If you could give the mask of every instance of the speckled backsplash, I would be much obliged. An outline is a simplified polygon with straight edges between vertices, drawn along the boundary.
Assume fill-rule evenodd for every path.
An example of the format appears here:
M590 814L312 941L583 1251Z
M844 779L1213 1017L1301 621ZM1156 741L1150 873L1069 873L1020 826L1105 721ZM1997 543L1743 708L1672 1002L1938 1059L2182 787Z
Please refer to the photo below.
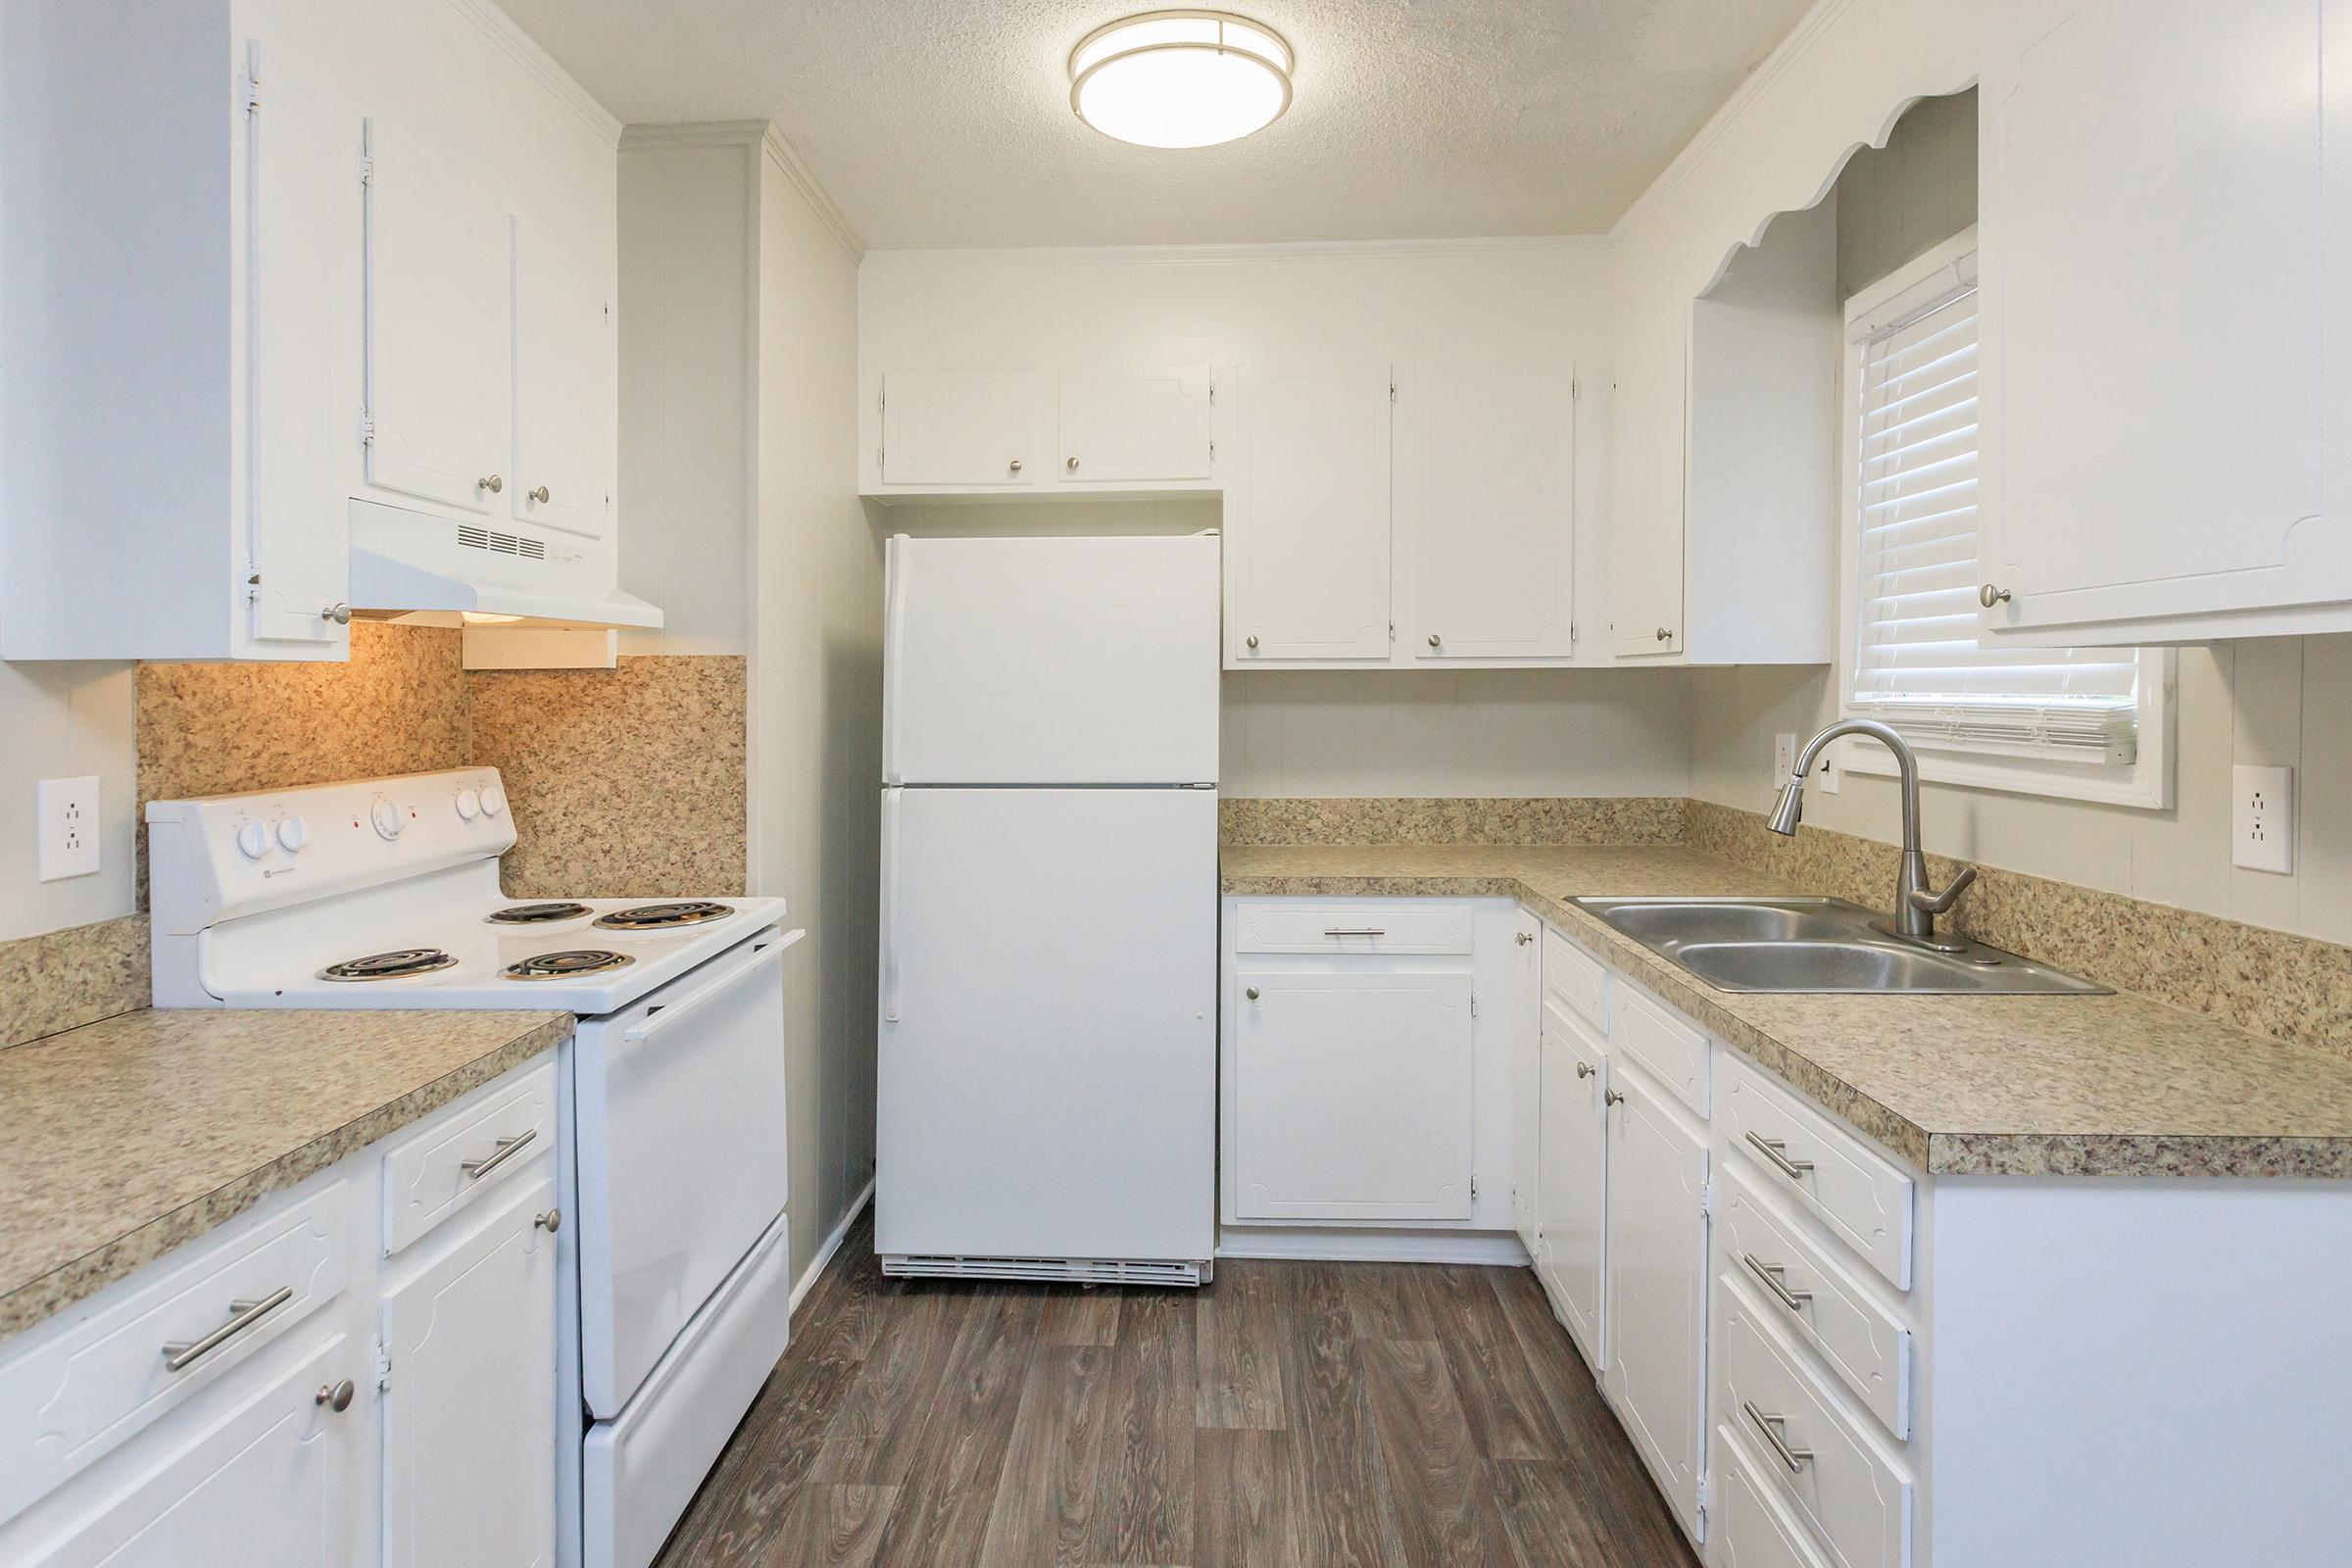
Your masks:
M1678 798L1617 798L1572 797L1521 799L1450 798L1223 798L1220 803L1221 842L1239 845L1400 845L1404 844L1623 845L1673 844L1684 839L1684 801Z
M176 799L488 764L502 769L521 841L503 865L507 890L517 897L723 895L745 892L747 854L747 671L742 656L622 658L614 670L464 671L457 630L354 622L348 662L141 664L135 678L138 809L153 799ZM0 944L0 1048L55 1033L147 1004L149 991L147 920L143 913ZM144 823L138 841L137 904L146 906Z
M2113 986L2200 1012L2259 1033L2352 1055L2352 948L1987 865L1945 921L1971 937ZM1882 908L1890 899L1899 854L1897 846L1805 825L1792 840L1768 832L1759 813L1691 800L1688 814L1690 847L1826 894ZM1931 877L1940 887L1962 862L1930 856Z

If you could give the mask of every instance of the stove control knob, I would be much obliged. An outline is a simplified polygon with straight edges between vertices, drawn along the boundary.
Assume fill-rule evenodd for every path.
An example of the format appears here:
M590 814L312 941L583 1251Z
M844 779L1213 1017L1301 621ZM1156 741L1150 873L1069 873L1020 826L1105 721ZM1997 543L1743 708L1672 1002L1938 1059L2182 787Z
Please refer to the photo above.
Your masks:
M387 841L397 840L405 826L405 821L398 808L390 800L378 798L373 805L370 814L371 823L380 837Z
M240 851L247 858L258 860L268 852L270 842L269 830L265 825L257 821L248 821L237 831L236 842Z
M299 815L289 815L278 822L275 835L278 843L290 854L298 854L310 843L306 819Z
M502 788L494 783L483 787L480 793L480 804L485 814L492 816L500 815L506 808L507 801Z
M459 791L455 800L457 813L463 821L471 821L482 812L483 805L480 795L471 788Z

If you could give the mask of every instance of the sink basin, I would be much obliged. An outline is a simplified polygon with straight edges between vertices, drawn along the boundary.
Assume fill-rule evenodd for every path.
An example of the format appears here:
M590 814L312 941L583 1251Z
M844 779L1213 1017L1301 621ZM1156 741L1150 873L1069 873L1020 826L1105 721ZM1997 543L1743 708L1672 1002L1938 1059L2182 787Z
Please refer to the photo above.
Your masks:
M1877 912L1843 901L1819 898L1742 900L1577 898L1571 902L1718 990L1730 992L1997 995L2105 994L2107 989L1994 948L1953 938L1957 952L1942 952L1891 935Z

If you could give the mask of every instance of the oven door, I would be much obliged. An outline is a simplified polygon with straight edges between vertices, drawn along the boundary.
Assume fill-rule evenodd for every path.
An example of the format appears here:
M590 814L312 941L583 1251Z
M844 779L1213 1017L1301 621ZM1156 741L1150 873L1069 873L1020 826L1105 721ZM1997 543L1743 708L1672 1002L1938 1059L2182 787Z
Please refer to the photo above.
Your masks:
M782 956L806 933L770 927L617 1012L580 1023L573 1051L583 1396L598 1420L616 1416L665 1349L782 1212L788 1196Z

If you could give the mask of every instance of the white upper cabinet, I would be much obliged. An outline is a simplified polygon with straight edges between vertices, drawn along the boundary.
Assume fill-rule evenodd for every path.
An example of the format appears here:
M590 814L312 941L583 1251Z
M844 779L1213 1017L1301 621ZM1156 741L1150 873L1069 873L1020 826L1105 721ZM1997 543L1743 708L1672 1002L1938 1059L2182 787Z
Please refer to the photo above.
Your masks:
M1390 656L1392 380L1387 364L1242 368L1239 449L1226 504L1228 662L1243 668L1255 662L1324 663L1388 662Z
M2045 0L2026 12L1986 67L1982 84L1984 472L1980 571L1996 602L1983 613L1984 629L2032 642L2119 643L2352 627L2352 463L2324 461L2323 442L2352 456L2340 419L2352 374L2351 288L2328 241L2346 238L2352 161L2336 155L2352 90L2351 8L2335 0L2187 0L2166 8L2161 26L2130 0Z
M883 441L878 466L886 484L966 488L1016 488L1046 483L1043 466L1048 455L1037 414L1041 376L1022 371L911 371L885 374L882 394Z
M610 287L578 268L545 226L517 217L513 223L514 454L507 495L514 519L594 538L608 538L612 530L611 496L616 448L616 351Z
M1059 380L1059 460L1054 471L1058 483L1081 485L1117 481L1202 481L1212 472L1211 370L1204 366L1140 370L1062 371Z
M510 326L502 267L506 233L495 195L480 187L479 150L455 126L435 122L434 105L419 102L406 111L373 115L367 125L365 476L368 486L473 513L505 512Z
M1678 334L1672 343L1657 342L1628 356L1613 390L1618 461L1609 529L1608 648L1618 658L1655 658L1683 653L1685 534L1684 498L1688 338Z
M1395 480L1397 637L1400 657L1415 662L1566 659L1574 653L1574 436L1576 382L1573 367L1555 365L1401 366L1396 374Z

